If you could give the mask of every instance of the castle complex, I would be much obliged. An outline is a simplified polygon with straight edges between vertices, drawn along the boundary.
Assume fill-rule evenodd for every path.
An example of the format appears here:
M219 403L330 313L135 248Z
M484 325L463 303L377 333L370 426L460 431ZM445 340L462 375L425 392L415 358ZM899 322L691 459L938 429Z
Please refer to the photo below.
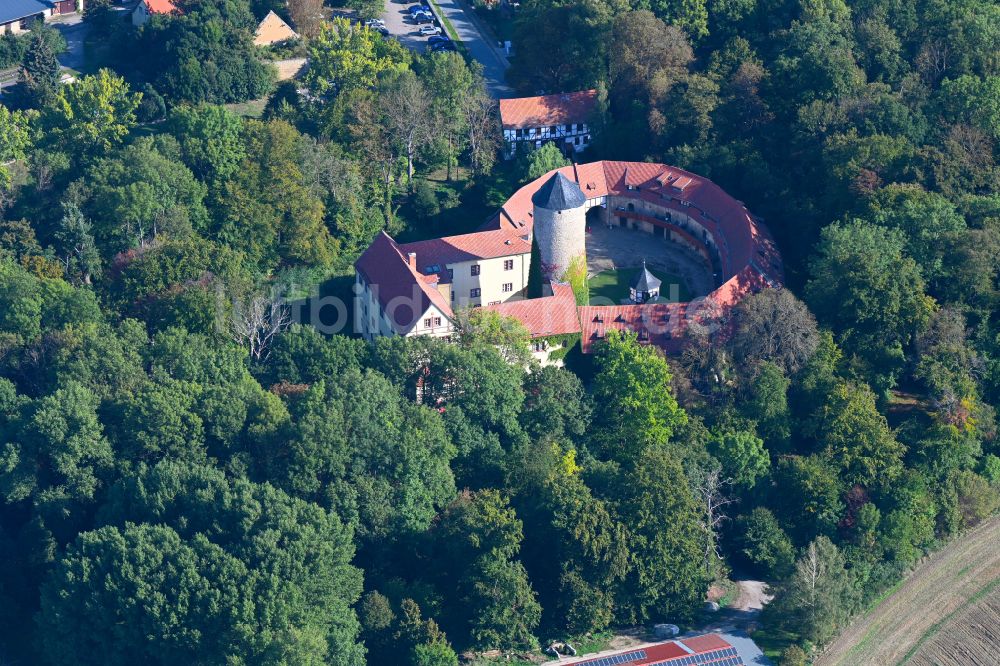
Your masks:
M560 168L522 187L477 232L399 245L383 231L356 262L355 330L368 339L392 335L429 335L446 337L454 333L459 308L484 307L521 320L531 335L537 356L544 362L552 348L548 341L563 343L567 335L580 334L584 354L611 329L634 331L641 342L656 345L669 352L681 349L692 324L707 326L722 321L728 309L749 293L782 285L783 271L780 256L765 225L713 182L677 168L661 164L603 161ZM650 235L648 242L667 244L698 258L713 275L714 287L706 296L682 304L657 300L579 306L565 278L574 268L585 270L587 230L596 224ZM532 242L538 247L539 271L546 285L540 298L528 298L528 277L531 270Z

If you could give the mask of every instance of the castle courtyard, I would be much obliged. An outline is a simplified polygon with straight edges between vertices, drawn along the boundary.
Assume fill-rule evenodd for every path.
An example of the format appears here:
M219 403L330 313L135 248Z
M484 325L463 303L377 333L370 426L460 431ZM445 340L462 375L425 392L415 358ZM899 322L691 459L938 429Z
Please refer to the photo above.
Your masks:
M677 276L684 281L692 298L705 296L715 288L711 268L700 255L681 245L645 232L616 226L609 227L600 221L597 215L589 215L588 220L588 231L586 235L586 247L589 278L606 271L624 268L638 268L645 259L648 268L658 275ZM628 298L627 289L621 298Z

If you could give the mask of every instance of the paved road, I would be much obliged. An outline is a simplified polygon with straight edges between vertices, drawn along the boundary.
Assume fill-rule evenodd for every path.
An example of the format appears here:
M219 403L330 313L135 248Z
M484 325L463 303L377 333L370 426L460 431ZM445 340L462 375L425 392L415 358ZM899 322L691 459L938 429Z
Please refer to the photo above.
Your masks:
M505 83L505 74L509 64L501 49L487 36L478 19L470 8L460 0L435 0L440 11L448 19L474 59L482 64L488 90L496 98L512 96L513 90ZM390 0L382 17L388 30L406 46L422 53L426 47L426 39L417 34L420 26L410 22L408 9L412 2L401 3Z
M513 96L513 90L506 84L505 76L509 63L501 50L481 27L480 20L474 16L473 9L460 0L435 0L442 13L449 19L458 34L461 41L465 44L473 58L483 65L487 87L493 96L498 98Z
M59 56L60 65L64 68L70 68L78 71L83 67L85 58L84 49L84 42L89 30L89 25L83 22L80 14L72 14L50 19L49 25L60 31L65 39L68 47L67 51Z

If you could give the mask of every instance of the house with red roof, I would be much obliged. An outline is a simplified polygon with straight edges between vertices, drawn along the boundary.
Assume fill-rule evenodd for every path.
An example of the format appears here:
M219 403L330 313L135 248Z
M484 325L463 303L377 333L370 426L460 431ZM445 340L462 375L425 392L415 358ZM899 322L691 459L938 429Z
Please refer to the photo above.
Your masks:
M454 308L500 305L505 302L524 298L527 283L531 249L530 240L526 235L504 229L498 229L399 245L383 231L356 262L356 320L359 334L370 340L385 335L424 335L447 336L455 331Z
M180 12L179 8L174 0L140 0L136 7L132 13L132 25L138 27L144 24L154 15L159 14L163 15Z
M505 157L510 158L517 152L518 146L527 145L539 148L546 143L555 142L566 155L583 151L590 144L590 125L597 106L597 90L586 90L577 92L499 100L500 116L505 145Z

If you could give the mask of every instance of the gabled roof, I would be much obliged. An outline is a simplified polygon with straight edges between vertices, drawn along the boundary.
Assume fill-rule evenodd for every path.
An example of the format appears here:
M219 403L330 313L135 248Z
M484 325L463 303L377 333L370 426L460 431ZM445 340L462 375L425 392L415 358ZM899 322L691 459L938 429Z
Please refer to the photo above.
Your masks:
M179 8L174 0L143 0L150 14L166 14L174 12L180 12Z
M579 333L581 329L575 297L572 289L568 284L552 283L553 295L545 297L505 302L497 305L486 306L485 309L495 311L502 315L518 319L530 333L531 338L542 338L557 335Z
M258 46L266 46L293 39L297 39L300 36L283 20L272 10L264 18L258 26L255 35L254 44Z
M425 240L399 245L399 249L405 256L412 252L416 254L417 267L418 271L425 274L441 272L448 264L526 254L530 254L531 246L526 237L510 230L493 230ZM439 267L435 271L427 270L435 266Z
M2 0L0 3L0 24L7 24L12 22L39 14L51 9L50 5L40 0Z
M551 126L572 123L586 122L597 106L597 90L587 90L578 92L509 99L503 99L499 101L501 121L504 129L516 129Z
M421 275L409 262L407 255L403 253L393 239L382 231L356 262L355 266L365 279L375 294L383 311L388 314L398 333L407 333L432 304L447 317L454 317L449 304L437 288L438 277Z
M662 281L654 276L648 269L643 261L642 269L637 274L630 286L637 291L647 292L661 288Z
M568 178L562 173L557 171L538 190L531 198L533 204L542 208L555 211L576 208L585 204L587 199L578 184Z

